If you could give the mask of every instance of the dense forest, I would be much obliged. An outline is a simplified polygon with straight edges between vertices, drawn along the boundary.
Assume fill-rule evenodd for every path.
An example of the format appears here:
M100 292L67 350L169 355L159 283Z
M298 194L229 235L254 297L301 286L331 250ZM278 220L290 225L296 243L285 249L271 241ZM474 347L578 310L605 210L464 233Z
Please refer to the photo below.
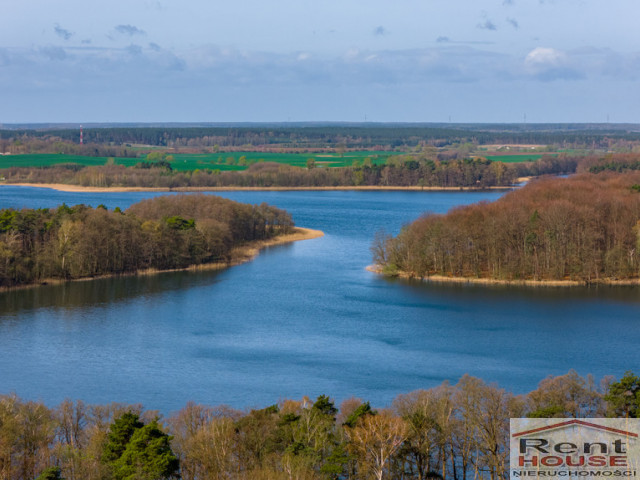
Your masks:
M272 147L292 149L313 149L342 146L346 148L368 149L412 147L425 142L438 147L463 143L488 144L497 143L550 145L557 144L567 148L610 148L614 145L622 145L640 140L638 125L518 125L392 124L262 125L249 126L108 126L84 128L84 141L88 144L103 146L152 145L172 148L193 147ZM44 143L79 144L79 126L63 128L53 126L49 128L0 129L0 151L15 142L25 144L34 138Z
M55 209L0 209L0 286L11 286L36 283L52 279L71 279L108 274L117 274L149 269L172 269L213 262L232 262L235 248L252 241L263 240L292 231L293 221L287 212L264 204L257 206L242 204L218 197L200 194L192 195L163 196L141 201L125 211L79 205L72 207L63 205Z
M223 171L207 169L199 169L191 171L173 171L169 161L141 162L133 167L111 165L83 167L76 164L66 164L37 168L13 167L0 170L0 174L6 183L53 183L79 185L90 187L154 187L159 188L204 187L249 187L258 188L281 187L311 187L400 186L448 188L457 187L482 188L513 185L518 177L568 173L574 173L580 160L567 155L545 156L536 162L517 164L507 164L482 158L440 159L433 155L418 154L391 156L384 165L376 165L366 159L349 167L317 168L310 162L308 167L304 168L271 162L254 163L245 171Z
M487 187L499 185L511 185L516 179L517 169L500 163L482 159L475 160L469 159L443 162L435 161L420 161L402 158L394 158L385 165L368 164L337 168L303 168L272 162L253 163L246 171L223 171L206 169L190 171L172 171L164 165L145 165L138 167L126 167L118 165L78 168L74 165L64 165L45 168L24 168L16 167L0 170L7 183L59 183L98 187L156 187L167 188L190 187L321 187L350 186L413 186L436 187Z
M262 409L241 411L225 406L212 407L190 403L166 419L156 411L145 411L142 406L121 404L93 405L67 400L52 409L39 402L21 400L15 395L0 395L0 480L92 480L153 480L175 478L186 480L222 479L255 480L377 479L426 480L507 479L509 468L508 451L509 419L521 417L637 417L640 413L640 378L628 371L620 381L607 376L598 385L591 376L582 377L572 370L568 374L542 380L537 389L525 395L515 395L467 374L454 385L445 382L437 387L398 395L389 408L377 409L361 399L345 399L338 408L328 396L321 395L316 399L286 400Z
M404 228L396 238L379 235L373 247L375 261L389 273L399 271L415 277L425 277L436 274L446 276L511 280L576 280L588 283L606 280L637 279L640 273L640 260L637 253L640 247L640 171L621 174L607 172L599 174L585 174L564 178L551 178L535 180L492 203L483 203L457 208L445 215L426 215Z

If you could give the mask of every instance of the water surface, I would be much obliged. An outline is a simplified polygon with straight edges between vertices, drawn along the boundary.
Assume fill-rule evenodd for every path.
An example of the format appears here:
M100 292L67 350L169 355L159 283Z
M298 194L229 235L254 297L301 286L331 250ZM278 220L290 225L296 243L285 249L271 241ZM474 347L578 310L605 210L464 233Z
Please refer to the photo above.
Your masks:
M425 211L444 212L455 206L499 198L499 192L437 192L294 191L288 192L224 192L221 196L249 203L267 202L290 211L298 225L325 231L325 237L267 249L251 262L219 272L184 272L68 283L0 294L0 393L14 391L24 398L41 399L52 405L68 397L93 403L134 402L169 413L191 400L208 404L228 403L236 407L265 406L281 399L327 394L339 401L355 395L382 407L400 393L433 386L469 373L518 393L529 391L545 376L563 374L573 367L581 374L620 375L638 365L640 290L628 287L550 289L446 285L384 279L364 270L371 260L369 249L374 233L382 228L393 234ZM43 189L3 186L0 190L0 207L55 207L63 202L124 207L157 193L66 193Z

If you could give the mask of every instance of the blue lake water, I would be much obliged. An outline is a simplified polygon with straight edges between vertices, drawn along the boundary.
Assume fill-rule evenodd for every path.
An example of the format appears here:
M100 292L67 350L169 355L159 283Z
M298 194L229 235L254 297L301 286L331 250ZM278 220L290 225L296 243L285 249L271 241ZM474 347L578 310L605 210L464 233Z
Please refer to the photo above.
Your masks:
M446 379L454 383L466 372L520 394L533 389L542 378L576 369L581 375L619 375L640 365L640 289L628 287L549 289L439 285L382 278L364 270L371 262L370 245L375 232L381 229L393 233L426 211L445 212L455 206L499 198L499 192L440 192L292 191L288 192L224 192L219 195L247 203L267 202L290 211L298 225L325 231L325 237L266 249L254 261L219 272L179 272L150 276L103 279L0 293L0 393L16 392L19 396L53 405L68 397L93 403L128 402L169 413L191 400L211 405L226 403L235 407L266 406L281 399L328 394L338 401L354 395L383 407L399 393L436 386ZM63 202L124 207L159 193L68 193L36 188L1 186L0 207L55 207Z

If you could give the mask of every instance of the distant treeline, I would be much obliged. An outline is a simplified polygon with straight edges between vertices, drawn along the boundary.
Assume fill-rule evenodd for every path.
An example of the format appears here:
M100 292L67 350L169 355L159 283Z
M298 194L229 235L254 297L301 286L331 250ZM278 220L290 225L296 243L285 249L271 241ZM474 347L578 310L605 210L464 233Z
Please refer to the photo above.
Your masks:
M273 162L257 162L244 171L223 171L207 168L190 171L173 171L171 161L143 161L132 167L111 164L87 167L77 164L61 164L50 167L13 167L0 170L0 174L7 183L57 183L96 187L154 187L159 188L204 187L333 187L368 186L457 187L482 188L511 185L520 177L547 175L569 174L582 171L626 170L637 169L640 162L640 154L615 154L603 156L578 157L565 154L544 156L535 162L509 163L488 160L482 157L460 158L458 154L437 153L432 149L425 148L423 152L389 157L384 165L375 165L368 158L349 167L324 168L315 166L315 162L309 161L307 169Z
M575 172L578 159L564 156L555 157L549 156L530 164L505 164L501 162L493 162L484 158L439 160L435 156L430 157L418 154L390 157L385 165L376 165L366 161L350 167L328 168L302 168L271 162L261 162L251 165L246 171L222 171L207 169L188 171L172 171L170 162L142 162L134 167L112 165L85 167L75 164L70 164L39 168L11 167L0 171L7 183L58 183L97 187L156 187L167 188L190 187L315 187L388 186L457 187L482 188L511 185L521 176L568 173Z
M640 171L625 174L584 174L564 179L560 178L534 180L521 189L513 191L496 201L457 208L445 215L427 215L404 228L396 238L378 236L373 248L375 259L388 272L401 271L418 278L435 274L460 277L474 277L511 280L525 279L540 280L572 280L595 282L605 279L637 279L640 273L640 259L637 253L640 247Z
M580 164L580 171L587 171L591 173L598 173L606 171L623 172L640 170L640 154L617 154L615 155L607 155L603 157L599 157L586 159Z
M583 377L571 371L565 375L543 379L535 391L518 396L465 374L455 386L445 382L437 387L398 395L388 409L374 409L368 402L355 398L344 400L338 409L329 397L321 395L316 399L286 400L263 409L241 411L225 406L212 407L190 403L165 420L155 411L145 411L142 406L121 404L93 405L67 400L52 409L40 402L24 401L14 395L0 395L0 480L89 480L154 480L176 478L184 480L226 479L248 480L395 479L464 480L468 479L507 480L509 472L509 419L521 417L637 417L639 413L640 378L628 371L619 382L608 376L597 385L591 376Z
M158 168L126 167L116 165L80 168L75 165L65 165L46 168L24 168L16 167L0 170L7 182L62 183L86 186L116 187L162 187L167 188L190 187L285 187L384 186L467 187L487 187L499 185L509 185L514 182L517 174L516 169L497 162L467 159L443 162L435 161L418 162L414 160L394 159L385 165L365 165L353 167L329 168L302 168L271 162L254 163L246 171L219 171L207 169L181 172L171 171L163 165Z
M0 209L0 286L11 286L35 283L50 279L72 279L107 274L116 274L148 269L172 269L213 262L228 262L232 260L233 248L255 240L263 240L291 230L294 223L287 212L264 204L257 206L242 204L214 196L200 195L164 196L138 202L124 212L117 208L111 212L102 206L94 208L83 205L71 207L63 205L55 209Z
M138 144L173 148L186 147L259 147L272 146L284 148L315 149L339 146L360 149L411 147L425 143L440 147L455 144L468 143L481 144L519 144L558 145L563 147L604 148L640 141L640 132L621 129L589 129L584 127L566 128L558 126L540 129L534 127L506 129L497 125L483 125L464 127L442 126L380 125L373 124L369 126L334 125L330 126L264 126L242 127L112 127L84 129L84 140L86 144L122 146ZM79 143L79 128L74 129L0 130L0 150L15 141L26 144L31 138L49 142Z

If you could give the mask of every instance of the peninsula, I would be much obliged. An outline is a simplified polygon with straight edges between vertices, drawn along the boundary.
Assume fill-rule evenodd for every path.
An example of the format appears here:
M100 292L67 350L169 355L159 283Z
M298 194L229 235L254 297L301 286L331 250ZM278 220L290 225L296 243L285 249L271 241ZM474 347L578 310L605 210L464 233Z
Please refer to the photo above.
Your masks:
M269 246L323 236L321 231L297 228L287 212L264 203L258 206L239 203L209 194L164 196L144 200L123 211L118 208L110 210L101 205L95 208L79 205L71 207L64 204L56 209L0 209L0 251L3 261L0 265L0 287L7 288L122 274L134 274L194 268L222 268L249 260L261 249Z
M616 173L607 172L599 174L584 174L566 178L535 179L522 188L509 193L495 202L478 204L457 208L445 215L426 215L404 228L396 238L378 235L372 248L376 265L374 270L387 275L397 275L434 281L492 284L513 283L532 285L567 286L585 284L640 284L640 260L637 254L640 243L640 172Z

